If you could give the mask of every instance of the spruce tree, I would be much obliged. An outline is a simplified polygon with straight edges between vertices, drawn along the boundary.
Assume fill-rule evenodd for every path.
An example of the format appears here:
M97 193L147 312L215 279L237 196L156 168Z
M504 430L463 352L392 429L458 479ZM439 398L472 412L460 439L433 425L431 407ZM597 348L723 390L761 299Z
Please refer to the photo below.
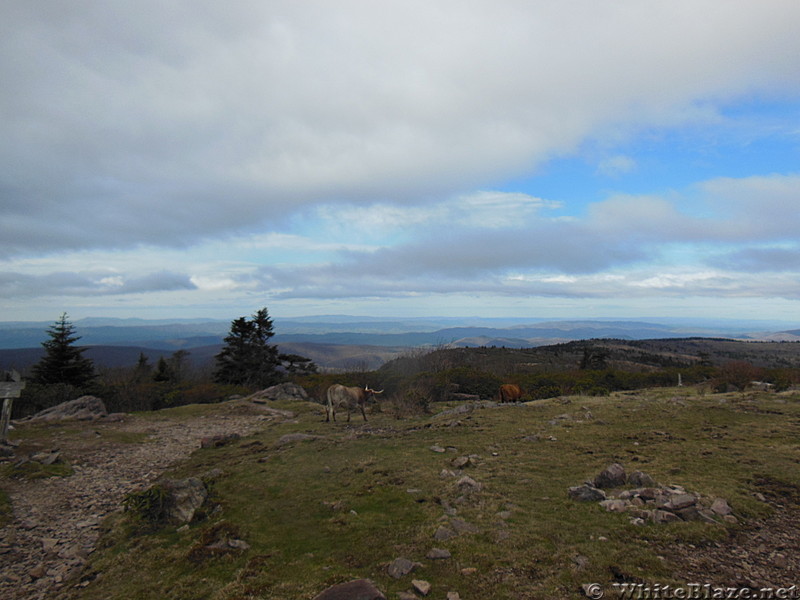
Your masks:
M277 348L268 342L274 334L273 325L266 308L262 308L249 321L245 316L232 321L230 332L224 340L225 345L220 353L215 356L217 366L214 377L216 382L262 387L266 387L280 381L283 377L278 368L280 361Z
M33 368L33 382L41 384L66 384L79 388L84 388L91 384L96 377L93 362L82 355L86 348L75 347L75 342L82 338L73 334L76 332L73 326L67 319L67 314L63 312L59 319L47 331L50 339L41 343L45 350L45 354L42 358Z

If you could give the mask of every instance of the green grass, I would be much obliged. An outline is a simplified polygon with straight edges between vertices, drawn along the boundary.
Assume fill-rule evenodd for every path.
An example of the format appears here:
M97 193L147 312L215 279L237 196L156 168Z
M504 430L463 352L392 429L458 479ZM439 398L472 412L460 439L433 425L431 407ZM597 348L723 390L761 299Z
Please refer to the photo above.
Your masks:
M47 478L52 477L67 477L73 474L73 469L68 463L62 462L46 465L36 462L26 462L22 464L8 464L0 467L0 477L5 477L30 480Z
M410 587L411 576L396 581L386 574L385 564L401 555L424 564L412 574L433 584L432 598L443 598L448 590L458 590L464 598L578 598L581 582L611 583L614 573L664 583L671 581L670 565L658 556L658 547L681 541L699 544L728 536L727 526L696 523L634 526L625 515L607 513L599 505L574 502L567 497L567 487L580 484L611 462L621 462L629 471L641 469L663 484L675 483L709 497L724 496L743 520L767 515L770 508L753 497L759 477L800 485L800 400L791 395L701 395L686 387L589 398L580 397L474 411L468 414L394 419L382 413L372 414L366 428L358 418L349 425L324 423L314 407L302 404L297 423L269 424L262 433L221 448L199 450L171 475L199 475L216 466L225 471L212 490L222 510L181 533L168 527L151 534L134 535L123 516L110 519L101 548L91 556L90 570L104 574L76 596L87 599L111 597L232 600L310 598L330 584L361 577L372 578L389 598ZM251 545L248 551L198 560L195 552L215 526L229 528ZM472 454L480 456L465 472L483 485L482 491L459 504L455 478L440 475L454 457ZM432 539L448 505L457 508L457 516L479 527L480 531L440 543ZM325 437L278 447L275 443L282 434L301 431ZM454 558L435 562L424 557L431 547L449 548ZM578 571L573 558L588 557L588 566ZM441 454L430 450L432 444L456 449ZM511 510L504 527L497 512ZM477 570L468 576L460 571L470 566Z

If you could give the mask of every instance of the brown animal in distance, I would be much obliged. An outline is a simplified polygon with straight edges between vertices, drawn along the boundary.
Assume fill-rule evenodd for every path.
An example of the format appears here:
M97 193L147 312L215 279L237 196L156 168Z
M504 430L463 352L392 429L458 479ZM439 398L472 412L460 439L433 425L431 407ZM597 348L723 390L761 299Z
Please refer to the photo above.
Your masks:
M371 389L367 386L363 389L359 387L347 387L340 384L334 384L329 387L327 391L326 422L329 422L332 415L334 423L336 421L335 416L336 409L343 407L347 409L347 421L350 422L350 410L357 405L360 410L365 422L367 421L364 407L367 400L375 395L382 393L383 390L378 391Z
M522 390L517 384L504 384L500 386L498 396L500 402L516 402L520 400L522 396Z

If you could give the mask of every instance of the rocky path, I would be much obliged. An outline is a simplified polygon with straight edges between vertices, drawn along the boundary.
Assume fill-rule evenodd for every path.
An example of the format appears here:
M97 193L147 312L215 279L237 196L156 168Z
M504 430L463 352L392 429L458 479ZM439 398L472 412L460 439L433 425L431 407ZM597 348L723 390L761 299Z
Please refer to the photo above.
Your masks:
M29 481L14 480L3 482L12 502L15 519L0 531L0 598L7 600L34 600L58 598L68 579L81 570L98 539L100 523L110 513L119 510L126 494L145 487L167 469L187 457L198 448L203 437L234 433L248 435L263 426L265 417L257 415L257 409L231 405L225 414L191 418L156 420L130 416L118 423L85 423L85 431L56 443L74 469L74 475ZM146 442L126 443L112 440L122 432L147 434Z

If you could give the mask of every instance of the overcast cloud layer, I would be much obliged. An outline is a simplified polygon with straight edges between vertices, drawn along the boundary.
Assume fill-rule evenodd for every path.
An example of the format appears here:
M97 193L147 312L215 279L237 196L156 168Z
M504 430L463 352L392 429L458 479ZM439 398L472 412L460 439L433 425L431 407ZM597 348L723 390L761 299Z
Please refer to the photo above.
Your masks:
M495 311L538 316L554 309L553 298L581 316L721 310L735 316L759 310L791 314L800 295L800 150L800 4L794 0L728 1L414 2L319 1L215 2L10 1L0 7L0 305L9 319L116 314L131 316L239 316L266 305L279 314L342 312L434 314L449 309L488 316Z

